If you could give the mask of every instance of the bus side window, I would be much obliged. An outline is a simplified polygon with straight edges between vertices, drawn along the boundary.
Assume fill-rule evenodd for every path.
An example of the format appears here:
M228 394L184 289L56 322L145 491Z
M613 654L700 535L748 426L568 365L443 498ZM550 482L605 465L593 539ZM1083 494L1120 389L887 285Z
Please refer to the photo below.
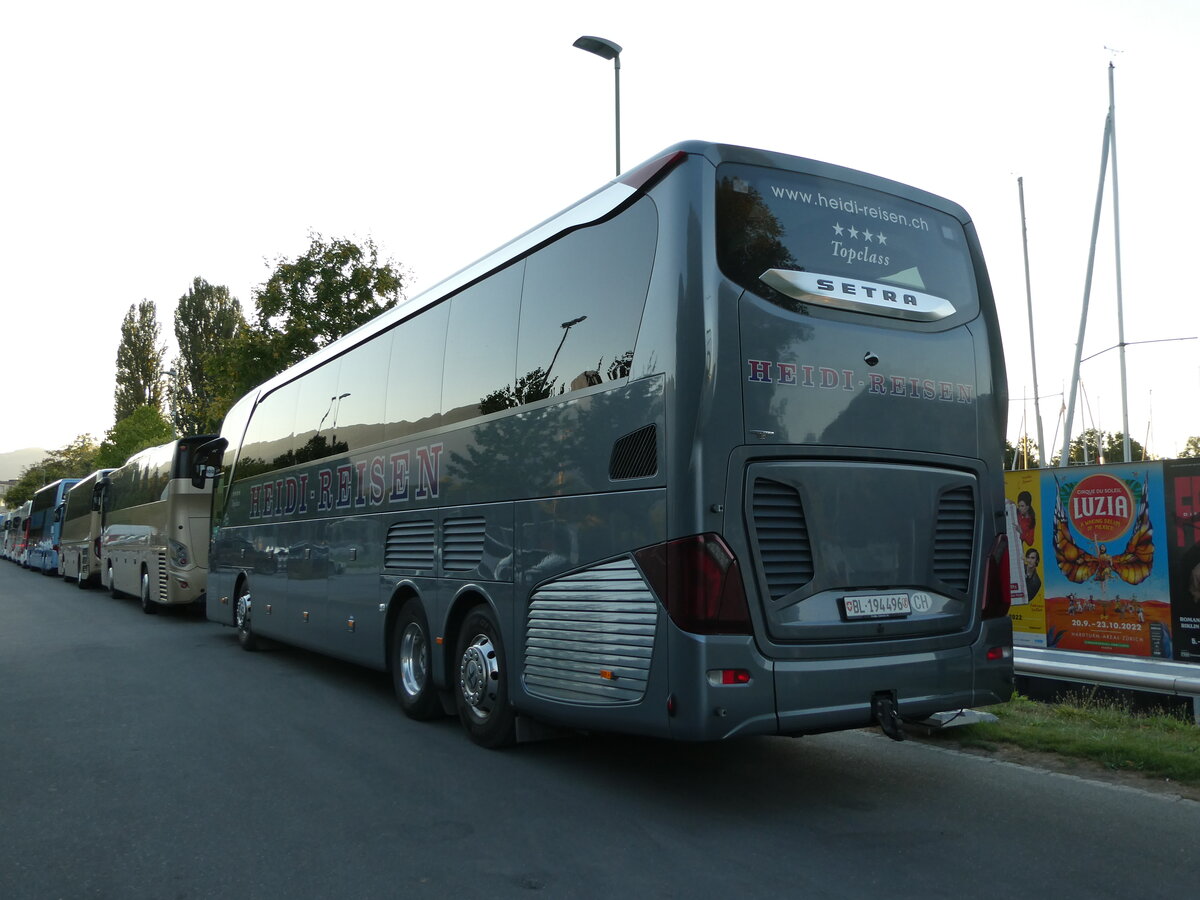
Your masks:
M391 441L441 424L440 410L442 377L447 325L450 303L444 302L423 311L394 330L387 381L384 438Z
M651 199L645 197L628 210L604 223L574 231L534 254L528 259L522 297L517 365L518 378L541 372L545 386L540 396L527 396L529 402L628 377L650 280L657 235L657 213Z
M517 398L521 387L517 380L515 364L519 302L524 264L517 263L492 275L451 300L442 385L442 412L444 425L519 405Z
M337 439L346 444L350 453L377 444L383 440L386 399L386 382L380 376L387 371L390 362L395 328L353 349L342 358L336 393L338 398L336 428Z
M291 465L295 458L293 440L297 411L297 383L290 383L274 391L257 404L254 410L247 428L235 476L239 480Z

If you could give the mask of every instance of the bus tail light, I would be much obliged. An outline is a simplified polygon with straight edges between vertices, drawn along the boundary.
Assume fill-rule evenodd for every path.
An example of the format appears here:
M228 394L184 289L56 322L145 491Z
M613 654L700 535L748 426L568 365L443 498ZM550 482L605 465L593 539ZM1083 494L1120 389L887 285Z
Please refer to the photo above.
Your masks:
M168 540L168 544L172 563L178 567L187 567L190 562L190 554L187 546L180 542L172 540Z
M715 686L746 685L751 683L752 679L751 673L745 669L722 669L718 670L711 670L707 673L709 683Z
M982 617L986 619L999 618L1008 614L1011 600L1008 588L1009 552L1007 537L1001 533L996 539L986 560L984 575L982 606Z
M748 607L739 566L732 552L718 535L707 533L651 546L636 551L634 555L648 581L675 624L683 630L697 634L752 634Z

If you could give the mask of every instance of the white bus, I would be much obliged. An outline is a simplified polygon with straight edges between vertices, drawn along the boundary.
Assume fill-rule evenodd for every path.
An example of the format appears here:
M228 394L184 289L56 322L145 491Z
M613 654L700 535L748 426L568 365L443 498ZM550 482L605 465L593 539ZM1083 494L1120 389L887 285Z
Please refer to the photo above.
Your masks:
M30 512L32 501L28 500L19 507L10 511L4 525L3 552L3 558L16 562L20 562L24 551L26 539L26 522Z
M212 435L184 438L140 452L98 482L103 486L103 524L101 534L101 566L105 586L114 597L129 595L139 598L143 612L155 613L159 607L203 603L207 572L209 540L210 488L195 487L190 476L193 448L212 440Z
M59 573L65 579L74 580L80 589L100 584L101 566L100 546L102 523L102 480L114 470L106 468L95 471L69 489L65 502L60 540Z
M198 454L211 466L224 443L214 505L208 617L236 628L243 647L264 636L390 671L402 708L417 719L455 711L473 741L495 747L533 733L522 722L706 741L747 734L802 734L877 724L898 739L905 721L1009 698L1012 682L1002 462L1008 392L993 297L973 225L961 206L911 187L814 160L725 145L688 141L635 169L447 281L382 315L251 391L226 415L221 440Z

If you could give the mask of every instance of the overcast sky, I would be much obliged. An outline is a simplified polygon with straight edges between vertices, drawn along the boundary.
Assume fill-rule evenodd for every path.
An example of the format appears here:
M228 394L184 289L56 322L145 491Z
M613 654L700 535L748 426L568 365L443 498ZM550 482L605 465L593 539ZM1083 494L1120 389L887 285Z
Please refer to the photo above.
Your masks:
M0 318L4 325L6 388L0 392L0 453L33 445L56 450L83 432L101 438L112 424L113 378L121 318L144 297L156 302L164 336L171 337L175 303L196 276L228 287L247 309L276 259L303 253L311 229L329 237L368 238L412 272L410 297L605 183L613 174L613 64L570 46L583 33L621 43L622 164L626 169L683 138L739 143L834 162L909 183L960 202L976 221L998 300L1012 397L1009 434L1034 434L1030 350L1017 178L1024 177L1038 367L1046 442L1062 443L1059 412L1070 386L1108 101L1108 64L1115 62L1125 339L1129 343L1200 335L1197 288L1190 280L1200 220L1194 51L1200 39L1200 4L1192 0L1017 0L1004 4L867 0L834 4L746 1L708 7L649 2L343 2L68 3L7 5L0 32L3 140L0 144ZM1131 345L1127 351L1131 435L1159 454L1174 455L1200 427L1200 340ZM1118 343L1111 202L1106 199L1084 356ZM1121 431L1118 351L1085 362L1075 426Z

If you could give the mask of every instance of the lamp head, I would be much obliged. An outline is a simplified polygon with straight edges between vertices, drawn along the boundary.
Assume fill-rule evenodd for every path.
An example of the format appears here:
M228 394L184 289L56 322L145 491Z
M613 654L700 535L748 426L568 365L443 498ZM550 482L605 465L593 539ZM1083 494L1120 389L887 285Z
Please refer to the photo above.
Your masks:
M614 59L621 53L622 47L614 42L601 37L589 36L582 36L574 42L573 46L597 55L605 59Z

